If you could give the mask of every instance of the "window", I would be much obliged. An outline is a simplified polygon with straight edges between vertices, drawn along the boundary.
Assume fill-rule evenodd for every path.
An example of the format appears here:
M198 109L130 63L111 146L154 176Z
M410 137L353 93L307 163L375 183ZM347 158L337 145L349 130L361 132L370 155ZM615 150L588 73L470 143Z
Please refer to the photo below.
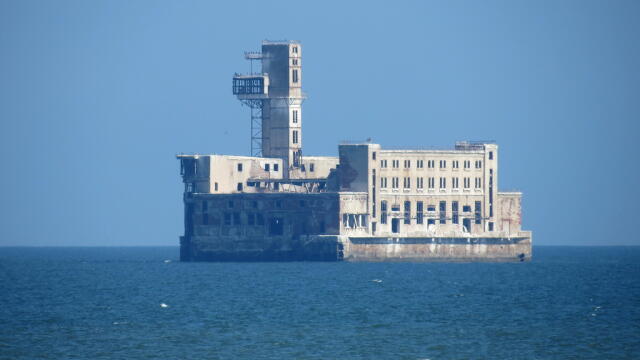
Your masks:
M243 189L243 183L237 183L237 189L238 191L242 191Z
M298 65L298 59L292 59L292 65Z
M411 202L409 201L405 201L404 204L404 224L410 224L410 216Z
M436 210L436 206L434 205L428 205L427 207L427 211L430 212L435 212Z
M493 222L489 222L488 225L488 230L490 231L494 231L494 224Z
M298 81L298 71L297 69L293 69L292 72L292 81L293 83L297 83Z
M482 161L478 160L479 161L475 161L475 168L478 169L482 168Z
M411 188L410 179L409 177L405 177L403 182L404 188L405 189L409 189Z
M292 48L292 52L294 53L298 53L298 48L299 47L295 46L293 47Z
M265 164L264 166L264 170L266 171L270 171L270 164Z
M298 110L293 110L292 118L292 122L294 123L298 123Z
M416 178L417 188L419 189L423 189L424 185L423 187L423 180L425 180L421 177L417 177L419 178Z
M423 224L423 202L421 201L417 201L416 204L416 223L419 224Z
M465 177L463 181L464 184L463 185L465 189L466 189L470 188L470 179L469 177Z
M380 180L380 187L383 188L387 188L387 178L385 177L381 177Z
M481 201L475 201L475 224L481 224Z
M387 160L381 160L380 163L380 167L383 168L387 168Z
M398 204L394 204L393 206L392 204L392 211L397 212L401 211L400 210L400 206Z
M309 166L309 170L310 172L314 172L314 163L310 163Z
M376 160L376 152L372 152L372 160Z
M459 178L452 178L452 188L457 189L459 188Z
M410 168L411 161L409 160L404 160L404 168Z
M242 163L238 163L237 166L237 170L238 172L242 172L243 170L243 165Z
M463 212L471 212L471 207L469 205L465 205L464 207L463 205Z
M381 204L380 208L381 210L381 224L386 224L387 222L387 201L382 201Z
M435 160L428 160L428 168L434 168L435 166Z
M297 144L298 142L298 132L299 131L295 130L293 132L293 144Z
M214 184L214 191L218 191L218 184L216 181Z
M493 151L489 151L489 160L493 160Z
M446 188L446 178L442 177L441 176L439 182L440 180L439 186L440 184L439 188L442 189Z
M422 168L424 167L424 163L423 160L417 160L417 168Z
M439 165L439 166L441 169L446 168L446 160L440 160Z
M453 161L452 162L452 167L456 169L459 168L459 161L455 160Z
M459 217L458 212L459 208L458 201L453 201L452 204L452 223L454 224L458 224L459 222Z
M440 201L439 206L439 220L440 224L446 224L446 201Z
M392 180L392 187L393 189L397 189L399 186L399 178L397 177L393 177Z
M399 168L399 160L392 160L392 167L395 168Z
M481 184L482 182L481 177L476 177L475 180L475 188L477 189L481 188Z
M465 160L464 163L464 168L466 169L470 168L470 160Z
M306 172L306 168L305 164L302 164L300 167L302 172Z
M435 178L433 177L429 177L428 180L428 186L430 189L434 189L435 187Z
M279 164L275 163L277 164L273 164L273 169L274 171L278 171L279 169Z

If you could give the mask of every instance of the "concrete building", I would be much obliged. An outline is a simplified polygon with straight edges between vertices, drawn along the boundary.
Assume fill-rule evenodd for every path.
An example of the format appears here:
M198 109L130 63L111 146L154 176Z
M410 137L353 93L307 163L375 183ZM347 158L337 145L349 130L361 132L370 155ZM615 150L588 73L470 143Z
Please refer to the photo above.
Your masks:
M458 142L451 149L431 150L388 150L375 143L339 144L339 157L302 156L302 101L301 44L293 41L275 42L264 41L261 53L246 53L245 57L252 62L260 60L262 71L245 75L236 74L233 79L233 92L251 111L252 156L200 155L178 155L184 184L185 232L181 239L181 257L183 261L201 260L224 261L314 260L415 261L523 261L531 258L532 233L521 229L521 192L498 192L498 145L492 142Z

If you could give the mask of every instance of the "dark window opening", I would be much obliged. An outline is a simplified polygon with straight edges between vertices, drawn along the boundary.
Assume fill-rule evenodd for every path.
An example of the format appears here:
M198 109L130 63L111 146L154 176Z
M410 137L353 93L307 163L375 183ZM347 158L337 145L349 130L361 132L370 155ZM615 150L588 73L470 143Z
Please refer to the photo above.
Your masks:
M475 204L475 224L481 224L481 201L476 201Z
M381 210L381 224L386 224L387 222L387 202L382 200L380 208Z
M279 163L278 165L277 163L273 165L273 170L275 171L279 171Z
M490 231L494 231L494 224L493 222L489 222L488 225L488 230Z
M489 153L489 159L492 160L493 158L493 153L491 150Z
M265 171L270 171L270 164L265 164L264 167Z
M410 211L411 205L410 201L405 201L404 204L404 224L410 224Z
M314 172L314 163L310 163L312 164L309 164L309 168L310 172Z
M459 208L458 201L453 201L452 204L452 223L454 224L458 224L459 222L459 217L458 212Z
M242 163L238 163L237 166L237 170L238 172L242 172L243 170L243 165Z
M273 218L270 220L269 227L269 235L274 236L283 235L284 231L284 222L282 218Z
M242 191L243 189L243 185L242 183L238 183L237 185L237 189L238 191Z
M446 224L446 201L440 201L439 205L439 209L440 213L439 214L439 220L440 224Z
M416 204L416 223L419 224L423 224L423 203L422 201L418 201Z

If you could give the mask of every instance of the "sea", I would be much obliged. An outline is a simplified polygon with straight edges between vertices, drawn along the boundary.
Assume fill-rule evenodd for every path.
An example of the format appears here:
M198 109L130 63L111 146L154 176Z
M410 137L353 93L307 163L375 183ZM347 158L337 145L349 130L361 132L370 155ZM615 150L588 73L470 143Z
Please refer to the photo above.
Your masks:
M0 248L0 359L439 359L640 359L640 247L577 247L535 246L531 263L400 263L298 262L266 263L181 263L178 247L98 247Z

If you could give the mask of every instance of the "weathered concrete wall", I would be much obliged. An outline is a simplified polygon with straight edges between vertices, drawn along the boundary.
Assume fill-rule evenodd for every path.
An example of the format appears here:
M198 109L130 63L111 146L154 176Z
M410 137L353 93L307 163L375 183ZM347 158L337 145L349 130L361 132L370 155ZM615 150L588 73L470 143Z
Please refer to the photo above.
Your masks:
M414 238L352 237L340 236L336 238L343 244L343 254L344 260L351 261L527 261L531 259L531 240L530 233L523 233L517 238L481 238L477 237L467 238Z
M182 239L182 244L186 249L181 252L183 261L200 260L232 261L301 260L301 254L305 246L305 236L312 234L339 234L339 202L338 195L334 193L308 194L272 193L264 194L195 194L185 197L185 235Z
M497 225L497 231L499 231L508 234L521 231L521 208L522 194L519 192L499 192L497 199L498 206L500 213L498 216L499 221Z

